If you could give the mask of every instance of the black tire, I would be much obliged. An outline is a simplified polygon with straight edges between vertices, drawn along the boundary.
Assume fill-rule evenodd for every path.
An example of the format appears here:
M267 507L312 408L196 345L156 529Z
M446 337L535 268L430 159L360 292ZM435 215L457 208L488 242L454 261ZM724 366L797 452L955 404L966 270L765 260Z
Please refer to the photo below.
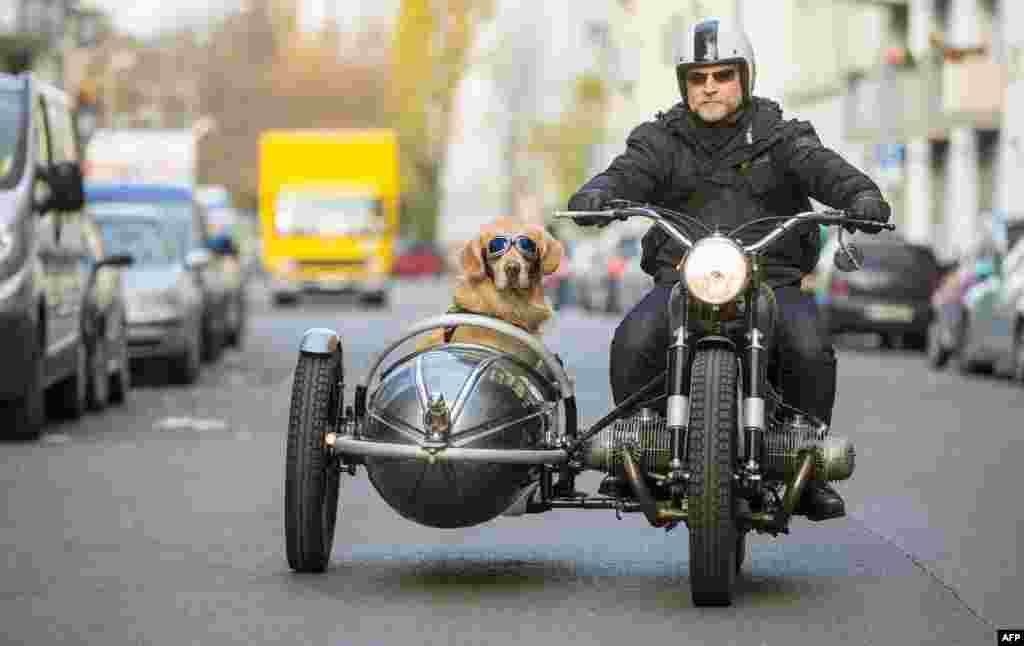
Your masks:
M272 301L275 306L292 306L296 305L298 301L298 297L294 294L282 293L274 293L272 296Z
M218 328L211 322L209 328L203 332L202 352L201 357L203 362L213 363L217 361L222 356L224 347L226 343L227 332L222 327Z
M945 367L952 355L952 351L943 345L942 340L942 333L938 324L934 323L929 327L927 335L927 348L926 353L929 366L934 370L940 370Z
M691 380L689 433L689 464L692 475L688 491L689 515L690 579L693 604L697 606L731 606L737 571L737 533L733 485L738 419L737 380L738 374L736 357L731 350L717 347L698 348L692 367Z
M343 370L338 357L300 354L294 375L286 451L285 496L285 522L287 557L290 567L297 572L319 573L325 571L329 563L337 517L340 475L325 449L324 437L330 428L332 411L336 410Z
M384 308L388 306L389 302L389 297L388 292L384 291L374 292L364 294L360 299L361 303L365 306L377 308Z
M87 402L89 410L99 411L105 408L109 402L111 389L111 379L105 338L99 338L88 354L89 378L88 383Z
M87 408L89 372L88 367L88 353L84 340L80 338L76 344L75 365L74 373L56 385L51 394L52 408L56 417L67 420L75 420L80 418Z
M115 404L122 404L127 400L131 385L131 367L127 341L127 331L125 325L125 318L122 314L118 339L115 345L116 358L118 367L111 379L110 401Z
M32 440L39 436L46 422L46 392L44 387L43 358L42 344L37 340L34 344L36 351L30 361L26 376L25 393L20 399L0 405L0 412L6 413L0 421L0 435L5 439Z
M197 331L190 340L185 352L172 360L172 378L177 383L185 385L194 384L198 379L201 371L202 345L202 333Z
M906 333L903 337L902 343L904 348L914 351L921 352L928 350L929 336L928 332L913 332L911 333Z

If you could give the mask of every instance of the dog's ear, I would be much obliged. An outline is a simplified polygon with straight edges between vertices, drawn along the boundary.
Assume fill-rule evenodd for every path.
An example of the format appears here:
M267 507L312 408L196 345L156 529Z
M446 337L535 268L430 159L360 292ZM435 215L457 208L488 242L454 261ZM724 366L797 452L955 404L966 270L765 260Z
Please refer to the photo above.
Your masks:
M541 252L542 270L545 276L556 272L560 266L564 253L564 248L561 242L544 231L541 241Z
M483 263L483 248L478 236L467 241L464 246L461 255L461 263L464 274L467 278L476 279L485 277L485 269Z

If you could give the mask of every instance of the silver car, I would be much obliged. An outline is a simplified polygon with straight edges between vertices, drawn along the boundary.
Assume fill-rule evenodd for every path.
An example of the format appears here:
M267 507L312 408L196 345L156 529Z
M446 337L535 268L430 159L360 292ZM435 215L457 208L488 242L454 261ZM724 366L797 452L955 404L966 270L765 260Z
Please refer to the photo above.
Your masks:
M132 359L169 358L172 362L172 375L178 383L194 383L199 376L202 356L202 331L203 295L196 273L210 263L210 252L202 248L186 252L188 242L173 231L152 204L116 204L117 213L107 213L102 203L90 206L101 228L106 246L114 253L130 252L135 260L134 265L123 272L126 302L129 353Z

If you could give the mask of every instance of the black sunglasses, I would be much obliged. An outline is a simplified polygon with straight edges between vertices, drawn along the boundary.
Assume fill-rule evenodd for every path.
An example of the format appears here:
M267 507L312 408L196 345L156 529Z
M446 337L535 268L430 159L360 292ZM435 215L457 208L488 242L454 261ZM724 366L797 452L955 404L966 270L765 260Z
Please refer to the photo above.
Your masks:
M718 83L725 83L733 81L736 77L737 70L733 68L719 70L711 73L698 71L692 71L687 74L687 82L692 85L704 85L709 75Z
M514 237L502 236L497 236L491 239L487 245L487 254L488 258L496 258L501 256L508 252L514 245L522 255L530 259L536 258L539 252L537 243L526 235L519 235Z

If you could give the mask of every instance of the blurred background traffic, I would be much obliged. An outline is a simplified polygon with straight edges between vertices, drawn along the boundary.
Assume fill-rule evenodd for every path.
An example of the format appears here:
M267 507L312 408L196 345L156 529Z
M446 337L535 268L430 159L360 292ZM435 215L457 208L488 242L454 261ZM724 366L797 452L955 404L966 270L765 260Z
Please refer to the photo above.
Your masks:
M827 240L818 269L804 284L815 293L833 332L873 334L881 346L921 350L936 370L951 362L963 372L996 370L1024 379L1024 261L1021 133L1024 129L1024 5L993 0L834 1L761 3L743 0L661 3L619 0L555 3L538 12L528 3L494 0L393 0L340 7L326 0L283 0L138 6L112 0L12 0L0 7L0 49L9 133L7 169L19 163L19 141L52 140L38 161L78 163L84 187L83 248L66 251L56 234L52 250L83 257L79 278L45 283L49 302L28 305L26 319L43 329L59 317L30 314L82 296L60 296L72 285L81 292L93 273L125 302L97 321L123 318L125 354L134 359L167 357L178 381L194 382L202 362L243 344L248 301L256 294L277 306L294 305L311 293L352 292L364 308L388 307L396 280L451 278L454 253L485 219L508 212L544 224L567 245L566 260L544 283L555 306L604 315L625 313L652 284L639 265L644 226L620 225L593 232L555 223L549 217L583 181L620 152L630 128L677 102L673 48L690 21L712 13L737 18L750 34L757 56L757 94L779 100L788 114L814 122L823 141L869 172L892 201L900 234L864 242L866 266L857 274L836 274L829 261L835 240ZM106 350L87 339L83 358L67 343L64 371L44 365L41 388L71 379L70 392L88 392L119 345ZM73 132L61 134L58 114L34 123L32 112L65 109ZM11 237L20 238L16 216L4 214ZM85 361L86 388L73 386ZM53 337L53 332L30 330L33 339ZM67 151L52 143L67 136Z

